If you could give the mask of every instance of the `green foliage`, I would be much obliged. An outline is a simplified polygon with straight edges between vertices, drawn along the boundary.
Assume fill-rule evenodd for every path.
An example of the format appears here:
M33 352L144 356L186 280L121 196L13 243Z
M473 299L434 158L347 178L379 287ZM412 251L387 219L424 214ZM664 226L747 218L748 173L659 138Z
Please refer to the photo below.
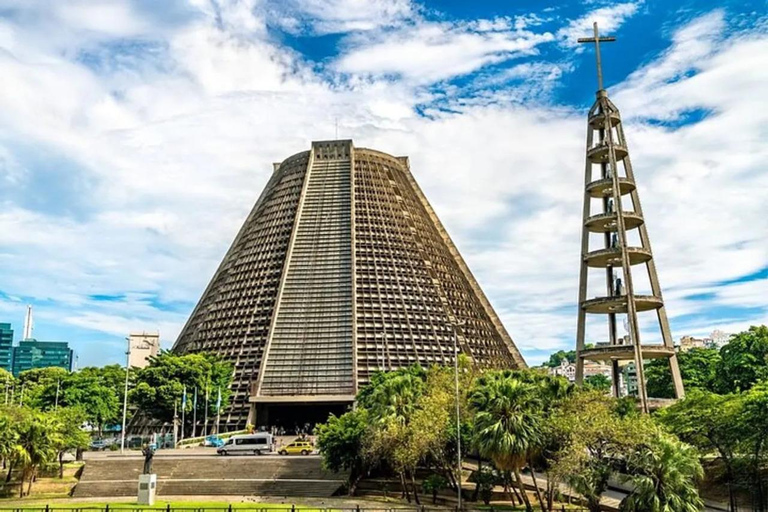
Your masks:
M52 388L54 396L57 382L68 377L70 373L66 369L55 367L49 367L47 368L32 369L22 372L19 376L16 386L17 397L21 403L21 393L23 393L23 404L36 409L45 409L53 406L53 401L48 402L48 397Z
M757 382L768 379L768 326L751 326L748 330L732 336L729 342L719 350L714 348L695 348L678 354L678 363L685 390L702 389L722 394L736 393L748 390ZM667 360L657 359L646 363L645 371L649 396L661 398L670 398L675 397Z
M20 375L19 382L24 386L24 404L41 411L53 410L56 406L78 408L85 414L86 420L101 431L104 426L117 423L120 418L124 387L125 369L115 364L101 368L89 367L73 373L56 367L29 370Z
M629 415L624 417L617 414L615 400L601 392L586 390L575 394L563 402L551 419L552 428L561 441L562 448L552 457L551 463L554 468L553 472L561 478L569 482L573 488L583 496L589 509L593 511L600 511L600 497L607 488L610 477L615 474L623 459L637 447L648 440L648 436L655 430L649 418Z
M718 371L722 363L720 352L713 348L694 348L687 351L679 353L677 357L683 383L686 390L699 389L714 390ZM649 396L660 398L671 398L675 397L668 360L664 359L654 359L645 364L645 372Z
M497 469L508 472L513 472L528 511L532 510L520 475L520 471L532 453L536 451L542 442L542 426L540 382L535 374L529 373L518 374L508 371L488 372L478 378L469 397L470 404L476 412L474 422L475 426L473 442L479 454L492 460Z
M470 395L470 403L476 412L475 423L474 443L480 455L490 458L498 469L506 471L518 470L524 465L527 455L537 443L540 430L540 418L536 413L539 404L535 385L514 376L512 372L504 372L487 373L478 379Z
M632 483L632 491L621 501L620 508L621 512L696 512L703 509L703 502L699 496L695 483L703 477L703 470L699 460L699 455L695 448L682 442L668 434L657 432L646 445L640 446L628 455L626 461L626 471L630 476L623 479Z
M459 394L462 447L491 460L496 471L486 468L474 474L478 495L489 502L495 484L502 483L508 490L513 474L518 487L523 488L519 470L528 465L533 478L540 469L546 470L546 500L536 491L543 510L552 510L559 482L566 481L581 494L591 510L599 510L600 495L607 489L609 479L630 466L639 483L669 481L670 488L655 496L661 502L674 502L695 484L696 472L684 467L666 467L668 463L695 460L695 451L668 434L662 434L649 416L639 414L633 399L615 399L598 390L578 389L561 377L553 377L540 370L476 372L466 360L460 360ZM377 464L399 475L405 498L418 497L414 476L417 468L427 468L434 474L420 486L424 492L433 493L444 485L456 486L456 394L453 368L415 366L392 372L376 374L358 396L357 409L317 427L318 447L328 469L350 471L350 491L354 490L360 476ZM666 455L656 467L648 466L659 452ZM532 510L527 494L522 494L527 509ZM756 396L755 414L761 410ZM640 504L640 494L634 500Z
M0 368L0 382L4 387L6 383L7 384L11 384L14 382L14 378L12 374L4 369Z
M22 469L22 476L19 496L23 495L25 478L29 480L28 494L37 472L40 468L55 460L61 446L64 442L64 438L61 432L61 425L53 415L28 409L20 409L17 413L15 429L17 433L16 446L11 459L15 466Z
M550 368L555 368L561 366L562 361L565 360L573 364L576 360L576 350L566 351L560 350L555 353L551 354L549 360L543 365Z
M136 385L129 395L129 400L143 412L161 421L172 422L175 405L180 415L183 390L186 385L188 396L186 413L191 413L193 405L191 397L196 387L201 395L209 390L208 414L215 414L217 394L221 389L221 410L225 409L229 402L230 392L229 388L232 378L232 367L216 356L202 353L179 355L168 352L163 352L151 359L148 366L136 372ZM198 409L204 409L204 401L198 398Z
M721 349L720 354L722 361L718 368L715 386L715 391L723 394L727 393L745 391L749 389L757 382L761 380L768 380L768 326L762 325L760 326L752 326L748 330L732 336L728 344Z
M584 379L584 383L585 387L591 389L605 392L610 390L612 386L611 379L603 374L598 374L589 376Z
M350 494L354 494L355 489L366 468L366 461L363 456L363 445L368 425L368 413L366 409L358 408L338 417L331 415L326 423L318 426L315 431L317 438L317 447L323 458L323 465L328 469L335 472L345 471L349 472L348 482Z
M708 391L694 390L687 394L686 398L660 412L658 418L669 430L685 441L695 446L705 454L713 454L722 461L731 507L736 506L732 487L743 480L754 494L753 502L767 505L766 484L762 475L768 467L766 444L768 437L768 383L762 381L743 394L718 395Z
M768 381L761 381L741 396L741 412L737 426L740 439L740 451L746 455L745 460L749 477L748 481L753 493L753 503L759 505L764 510L768 509L768 481L766 481L766 471L768 471Z
M485 505L489 505L493 494L493 490L496 485L500 485L502 482L499 476L493 468L485 467L480 470L475 472L473 475L473 480L477 483L479 496Z
M57 446L59 463L59 478L63 478L63 454L70 451L80 452L88 448L91 436L80 427L88 420L88 415L85 410L79 407L63 407L54 412L54 416L58 423L61 436L60 444Z
M433 501L433 505L436 501L437 493L441 490L447 487L448 481L441 475L433 473L424 479L422 483L422 488L424 492L432 495Z

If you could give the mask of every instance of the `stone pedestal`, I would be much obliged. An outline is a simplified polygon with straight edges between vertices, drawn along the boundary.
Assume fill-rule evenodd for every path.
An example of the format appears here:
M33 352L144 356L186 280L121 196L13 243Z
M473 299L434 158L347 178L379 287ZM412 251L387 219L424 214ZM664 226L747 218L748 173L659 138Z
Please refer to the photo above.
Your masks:
M139 474L138 493L138 504L150 506L154 504L157 485L157 474Z

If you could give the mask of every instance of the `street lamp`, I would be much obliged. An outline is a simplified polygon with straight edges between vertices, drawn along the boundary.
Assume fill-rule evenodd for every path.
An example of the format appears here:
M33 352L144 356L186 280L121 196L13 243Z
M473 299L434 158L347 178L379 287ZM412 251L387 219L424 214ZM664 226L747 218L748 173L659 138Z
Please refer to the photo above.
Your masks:
M455 395L456 417L457 441L457 468L458 472L457 479L457 494L458 510L462 510L462 467L461 444L461 430L460 407L460 396L459 379L458 360L459 352L457 327L465 325L466 321L456 321L456 323L451 325L453 333L454 376L455 380Z
M129 378L130 360L130 337L125 337L128 347L126 353L126 371L124 393L124 398L122 419L121 442L121 446L120 450L122 455L124 453L126 430L127 406L127 398Z

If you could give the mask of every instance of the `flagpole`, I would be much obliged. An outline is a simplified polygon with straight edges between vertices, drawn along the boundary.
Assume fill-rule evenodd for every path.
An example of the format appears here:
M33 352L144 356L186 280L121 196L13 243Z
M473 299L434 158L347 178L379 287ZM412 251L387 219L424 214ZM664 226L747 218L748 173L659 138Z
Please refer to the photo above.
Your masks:
M178 440L178 417L177 412L178 400L175 400L174 403L173 429L173 446L174 450L177 446Z
M206 380L205 399L204 422L204 426L203 430L204 436L208 436L208 415L209 393L209 388L208 383Z
M193 402L193 416L192 435L193 439L196 435L196 423L197 405L198 389L196 385L195 390L195 392Z
M185 415L187 395L186 390L186 386L184 386L182 401L181 422L181 440L185 439L184 433L185 435Z
M216 435L218 436L220 433L220 417L221 395L221 390L219 386L218 391L217 406L216 427Z

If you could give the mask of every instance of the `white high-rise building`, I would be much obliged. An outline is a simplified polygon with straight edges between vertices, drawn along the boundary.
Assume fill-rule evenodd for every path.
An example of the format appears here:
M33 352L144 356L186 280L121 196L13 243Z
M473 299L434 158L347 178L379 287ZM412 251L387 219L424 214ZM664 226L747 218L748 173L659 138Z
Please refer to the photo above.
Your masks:
M149 364L149 358L158 354L160 345L160 340L159 333L149 333L143 332L138 332L130 333L129 338L129 355L128 359L130 367L143 368Z

